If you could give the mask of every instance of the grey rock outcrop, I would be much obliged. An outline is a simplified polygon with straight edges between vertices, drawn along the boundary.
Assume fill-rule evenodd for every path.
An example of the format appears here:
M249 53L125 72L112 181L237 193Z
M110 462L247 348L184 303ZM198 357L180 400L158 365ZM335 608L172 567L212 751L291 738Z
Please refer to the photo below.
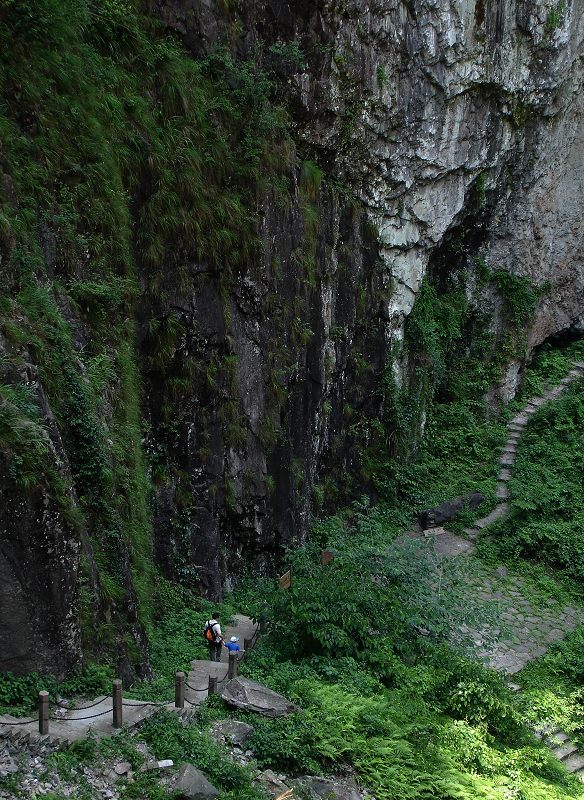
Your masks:
M329 779L311 776L304 776L300 778L292 781L291 784L294 788L294 797L298 796L299 800L363 800L363 796L354 780L350 779Z
M220 740L228 742L233 745L243 747L253 732L253 726L237 720L229 719L216 721L212 727L211 732L214 737Z
M287 715L299 711L299 707L281 695L258 683L247 678L237 677L227 683L221 694L223 700L234 707L255 712L273 718Z
M219 796L220 792L210 783L202 772L190 764L184 764L179 771L175 788L176 793L181 800L213 800Z
M490 4L477 0L461 5L453 0L427 0L411 5L350 0L339 14L337 3L278 0L269 4L253 2L237 8L242 34L237 46L246 54L263 38L266 64L288 78L288 88L300 136L332 173L340 173L361 197L380 228L381 257L396 286L385 308L391 333L398 336L435 250L469 216L480 206L490 206L488 217L478 223L491 266L531 277L538 285L550 280L557 291L540 307L529 344L535 345L554 332L582 323L582 227L577 214L584 181L582 162L582 71L580 61L584 36L584 5L578 0L559 5L551 0ZM229 26L225 20L211 19L207 2L151 1L151 8L200 55L219 42ZM305 56L297 63L275 55L269 43L296 43Z
M465 274L467 295L477 290L477 264L528 279L542 291L526 334L527 350L509 361L506 375L492 393L508 400L514 394L525 358L550 335L584 328L584 238L579 199L584 193L582 124L584 11L583 0L558 5L550 0L490 4L477 0L462 6L453 0L430 0L412 4L352 1L339 6L327 0L310 5L299 0L239 3L223 16L202 0L149 0L149 10L179 35L198 57L220 43L232 45L234 24L242 31L233 48L240 57L252 57L280 79L293 120L298 147L333 178L349 187L362 205L349 216L340 195L325 181L317 192L318 215L316 287L299 298L296 255L304 233L300 196L283 212L269 195L262 200L263 277L241 274L229 302L230 331L225 330L218 288L196 264L190 294L174 293L162 315L177 309L186 326L236 359L237 400L246 432L243 446L229 447L218 422L203 422L195 410L209 401L200 393L179 416L179 434L168 446L178 455L177 469L190 475L196 503L179 536L189 544L200 587L210 596L219 595L225 576L237 576L244 553L262 571L271 569L274 551L305 534L319 484L335 463L346 477L356 473L348 413L375 417L382 409L374 378L391 357L395 381L407 388L414 370L406 352L396 355L424 275ZM170 570L177 537L166 535L178 515L172 481L157 492L157 552ZM511 326L501 293L492 282L480 288L478 306L495 340L502 341ZM289 369L279 371L278 382L286 398L274 413L269 384L275 373L269 342L276 341L293 353ZM273 263L281 265L276 311L265 314ZM303 326L311 341L299 350L291 343L291 325ZM300 314L279 330L283 309L295 302ZM265 429L276 418L278 445L265 447ZM161 379L151 375L154 431ZM198 342L186 338L183 351L192 352Z

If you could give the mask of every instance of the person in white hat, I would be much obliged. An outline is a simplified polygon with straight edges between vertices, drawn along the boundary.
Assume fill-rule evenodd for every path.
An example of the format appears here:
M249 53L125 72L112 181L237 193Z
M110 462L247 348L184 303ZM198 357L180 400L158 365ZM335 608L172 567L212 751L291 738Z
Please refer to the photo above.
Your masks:
M240 646L238 643L239 639L235 636L232 636L229 642L225 642L224 645L230 652L237 652L241 650Z

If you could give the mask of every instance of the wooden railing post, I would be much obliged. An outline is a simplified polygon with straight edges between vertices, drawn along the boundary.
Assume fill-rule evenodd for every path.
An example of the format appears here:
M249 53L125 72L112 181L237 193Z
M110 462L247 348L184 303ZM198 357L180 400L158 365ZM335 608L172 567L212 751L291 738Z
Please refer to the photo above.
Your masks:
M245 638L244 641L244 652L246 653L252 648L253 644L253 638Z
M177 671L175 675L175 708L184 708L185 702L185 672Z
M231 680L237 676L237 663L238 665L237 656L237 652L230 651L229 655L228 678Z
M46 691L39 691L38 699L39 725L39 732L42 736L48 734L49 730L49 693Z
M216 693L217 689L217 677L215 677L209 676L208 691L208 695L212 695Z
M112 696L113 704L113 728L122 728L122 681L116 678L113 682Z

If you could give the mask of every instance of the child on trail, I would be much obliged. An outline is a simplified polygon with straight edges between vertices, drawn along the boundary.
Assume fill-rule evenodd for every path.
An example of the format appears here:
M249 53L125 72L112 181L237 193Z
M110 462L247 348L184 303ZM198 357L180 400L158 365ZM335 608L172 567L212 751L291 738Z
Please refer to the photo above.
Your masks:
M232 636L229 642L225 642L224 645L230 652L239 652L241 649L238 643L239 639L235 636Z

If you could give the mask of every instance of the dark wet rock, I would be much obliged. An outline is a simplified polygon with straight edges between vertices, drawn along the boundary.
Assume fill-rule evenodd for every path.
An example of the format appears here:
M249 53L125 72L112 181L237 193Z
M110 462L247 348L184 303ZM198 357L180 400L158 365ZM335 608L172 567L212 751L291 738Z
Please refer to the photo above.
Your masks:
M222 699L230 705L241 709L253 711L269 717L279 717L299 711L299 707L281 695L254 681L241 677L237 677L229 682L225 687L221 695Z
M217 721L213 725L211 731L213 736L218 739L226 741L233 745L242 746L246 743L253 731L253 726L237 720L229 719Z
M459 513L465 510L473 511L483 502L484 498L479 492L474 492L468 495L456 497L437 506L424 511L419 516L420 525L425 529L436 527L454 519Z

